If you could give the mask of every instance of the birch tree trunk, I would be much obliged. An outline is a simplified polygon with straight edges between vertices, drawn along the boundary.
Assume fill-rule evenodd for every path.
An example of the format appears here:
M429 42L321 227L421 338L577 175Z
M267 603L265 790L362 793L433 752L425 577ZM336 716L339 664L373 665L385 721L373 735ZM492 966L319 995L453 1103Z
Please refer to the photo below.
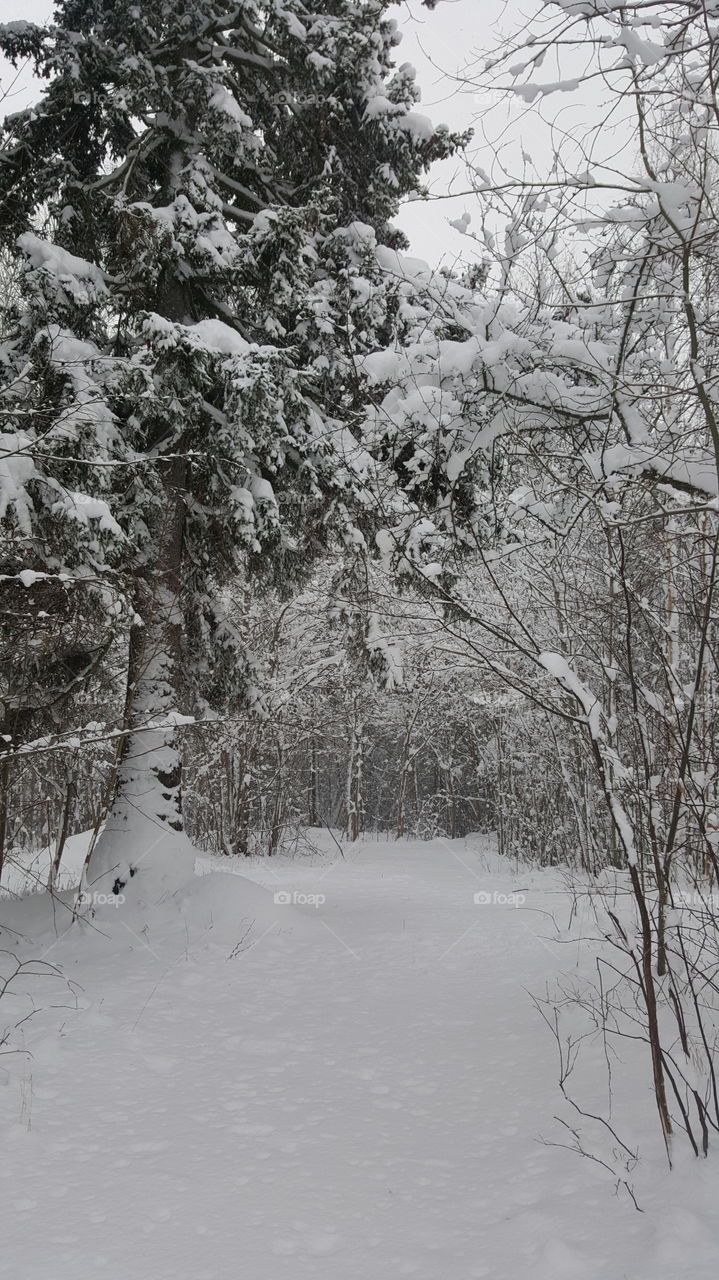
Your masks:
M319 780L316 735L312 732L310 746L310 771L308 787L308 823L311 828L317 827L319 823Z
M356 841L362 833L364 816L363 785L364 723L359 706L359 696L354 697L352 731L347 776L346 803L346 830L348 838L352 841Z

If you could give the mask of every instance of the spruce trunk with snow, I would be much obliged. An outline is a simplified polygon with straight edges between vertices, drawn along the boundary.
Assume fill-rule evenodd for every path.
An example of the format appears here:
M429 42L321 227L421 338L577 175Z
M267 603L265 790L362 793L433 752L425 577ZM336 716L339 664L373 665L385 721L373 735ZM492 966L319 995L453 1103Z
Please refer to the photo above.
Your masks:
M181 599L188 467L180 439L173 444L179 453L158 468L161 485L154 543L155 557L138 580L134 602L138 621L130 628L128 648L128 679L125 732L110 811L87 870L88 884L102 893L123 894L138 873L141 893L151 868L162 882L185 879L193 874L194 858L182 824L182 748L176 720L180 695L183 617ZM192 321L192 300L179 272L170 267L161 274L162 285L158 298L164 316L176 323ZM167 178L161 198L167 207L180 195L181 175L189 159L183 147L171 146L167 161ZM156 423L149 439L157 451L173 437L172 425L164 414Z
M182 617L179 600L184 519L184 481L186 469L181 459L172 464L166 486L167 506L159 564L141 588L144 597L143 624L130 628L125 736L121 748L110 812L86 873L88 891L127 895L129 883L146 864L137 884L142 891L150 867L160 881L187 879L193 873L194 855L183 826L181 785L182 771L182 745L177 722L181 688L181 649Z

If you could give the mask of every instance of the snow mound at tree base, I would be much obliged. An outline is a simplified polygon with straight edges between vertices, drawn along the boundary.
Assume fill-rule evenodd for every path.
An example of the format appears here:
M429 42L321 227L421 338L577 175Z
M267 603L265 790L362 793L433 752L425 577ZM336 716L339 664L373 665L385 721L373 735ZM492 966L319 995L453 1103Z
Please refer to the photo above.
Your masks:
M27 957L52 947L52 960L62 966L64 945L75 946L71 939L83 936L83 947L110 953L136 946L138 942L159 950L178 946L217 946L229 953L245 951L266 937L317 938L322 929L315 915L282 901L287 895L279 895L243 876L223 871L196 875L171 891L164 883L145 884L143 897L125 899L123 894L112 897L101 892L81 906L79 916L74 920L77 892L73 889L59 893L39 892L0 901L0 946ZM146 893L152 887L155 896Z
M207 933L215 942L230 943L236 942L242 948L251 945L267 934L292 933L293 937L316 938L322 927L318 920L284 901L286 895L274 893L244 876L220 871L197 877L175 896L183 917L190 926L192 932Z
M121 896L124 904L143 909L150 906L165 894L174 892L193 877L196 851L184 832L176 832L151 820L140 813L135 817L132 829L126 829L122 824L114 825L112 818L108 820L91 855L85 886L89 901L101 900L109 896Z

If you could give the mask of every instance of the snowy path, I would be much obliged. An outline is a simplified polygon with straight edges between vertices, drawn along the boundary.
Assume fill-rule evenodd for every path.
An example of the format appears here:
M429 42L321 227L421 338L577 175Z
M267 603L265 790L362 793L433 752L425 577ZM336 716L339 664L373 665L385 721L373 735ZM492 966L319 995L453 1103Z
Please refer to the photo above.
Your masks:
M251 868L271 889L325 894L321 908L303 907L307 935L248 933L237 954L221 928L201 937L169 928L143 941L65 938L49 954L82 988L80 1012L42 1014L27 1035L34 1059L0 1093L4 1137L0 1189L0 1275L25 1280L387 1280L410 1275L420 1280L609 1280L714 1276L719 1254L700 1207L713 1196L708 1165L694 1172L691 1205L661 1212L667 1175L656 1173L644 1215L614 1196L608 1176L587 1161L536 1141L551 1130L557 1101L555 1048L527 997L573 959L544 942L542 916L507 905L476 906L475 891L510 892L528 883L492 875L480 847L438 842L426 846L366 844L330 869L290 861ZM293 920L301 909L279 907ZM684 1271L687 1246L695 1261Z

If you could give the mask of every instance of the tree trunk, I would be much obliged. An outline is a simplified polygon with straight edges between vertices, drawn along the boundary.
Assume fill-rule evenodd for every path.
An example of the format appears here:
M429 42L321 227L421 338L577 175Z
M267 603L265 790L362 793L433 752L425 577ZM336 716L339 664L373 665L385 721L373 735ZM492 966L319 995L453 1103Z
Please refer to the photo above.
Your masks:
M400 765L399 780L395 827L395 837L398 841L406 835L406 803L409 774L412 766L411 741L411 734L412 724L405 731Z
M363 792L363 771L364 725L359 709L357 697L354 699L353 718L350 751L347 776L346 831L348 838L355 842L362 834L364 813Z
M165 499L156 539L156 554L148 553L147 564L139 571L137 611L144 624L131 628L125 725L128 733L117 770L111 811L89 862L86 890L126 894L142 902L193 876L194 852L184 833L181 797L182 754L179 732L172 719L178 711L183 623L181 608L181 590L188 468L173 420L162 414L150 443L160 463ZM182 324L201 318L195 314L188 286L171 261L163 270L160 312L168 319ZM178 194L187 157L184 144L172 140L168 146L165 184L159 201L168 206ZM169 447L170 457L162 463L162 450Z
M281 841L283 828L284 790L285 781L284 774L284 751L279 741L276 748L277 766L277 778L273 806L268 854L272 855L276 853ZM278 726L278 732L282 727Z
M165 479L166 513L154 572L147 572L140 581L139 613L144 617L144 625L132 627L129 646L126 738L117 769L113 800L108 818L90 859L84 890L90 894L97 892L127 895L130 882L137 878L131 895L142 900L192 877L195 852L184 834L181 799L181 742L176 724L182 623L178 607L184 523L185 460L178 458L169 463Z
M319 798L318 793L319 787L318 758L316 738L314 732L311 737L310 752L310 772L308 788L308 825L312 828L319 826Z
M9 787L10 783L10 764L8 738L3 735L0 739L5 754L0 767L0 877L1 879L4 865L7 836Z
M59 873L63 854L69 832L71 818L76 796L76 785L74 777L70 777L67 782L62 813L60 831L57 838L55 851L50 868L48 882L48 890L54 891Z

